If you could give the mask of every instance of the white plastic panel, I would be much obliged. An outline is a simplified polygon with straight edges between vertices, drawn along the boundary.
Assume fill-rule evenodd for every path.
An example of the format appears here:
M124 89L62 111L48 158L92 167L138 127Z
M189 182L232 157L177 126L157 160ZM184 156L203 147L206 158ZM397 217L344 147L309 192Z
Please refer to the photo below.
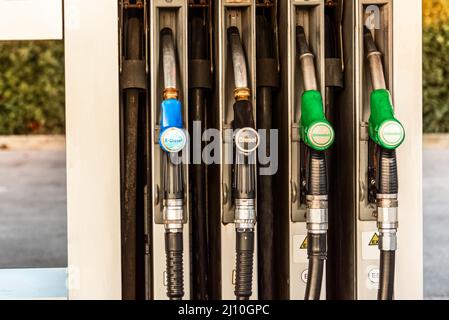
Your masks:
M423 216L422 193L422 56L422 0L409 0L407 1L394 1L393 6L394 57L393 57L395 104L397 117L404 123L407 136L406 140L398 151L399 183L400 187L399 202L399 224L395 295L395 299L423 299Z
M121 252L120 229L120 174L119 109L118 12L117 1L105 0L71 0L65 2L66 113L67 155L68 250L69 299L121 299Z
M63 15L62 0L0 0L0 40L32 40L55 39L62 39L63 35L62 28Z

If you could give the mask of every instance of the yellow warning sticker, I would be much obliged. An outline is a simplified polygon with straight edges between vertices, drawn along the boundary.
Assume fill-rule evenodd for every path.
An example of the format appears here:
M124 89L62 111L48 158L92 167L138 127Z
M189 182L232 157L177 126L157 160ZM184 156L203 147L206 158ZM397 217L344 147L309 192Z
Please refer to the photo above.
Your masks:
M379 237L377 233L375 233L372 237L369 243L369 246L378 246L379 242Z
M307 250L308 245L307 244L307 236L306 236L302 243L300 247L301 250Z

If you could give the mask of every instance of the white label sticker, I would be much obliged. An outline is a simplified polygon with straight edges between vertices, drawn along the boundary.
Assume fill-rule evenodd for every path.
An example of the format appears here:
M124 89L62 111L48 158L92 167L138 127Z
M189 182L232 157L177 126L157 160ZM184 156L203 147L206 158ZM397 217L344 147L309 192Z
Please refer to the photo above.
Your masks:
M367 290L378 290L379 286L380 279L380 275L378 266L368 266L365 270L366 274L366 278L365 282Z
M371 232L363 232L362 235L362 254L363 260L378 260L379 258L378 242L379 240L378 232L377 231L373 231Z
M297 236L293 236L292 251L293 249L293 259L294 263L306 263L308 262L307 249L307 235L295 235Z
M0 0L0 40L33 40L56 39L62 39L62 0Z
M368 273L368 277L370 281L374 284L378 284L379 282L380 273L379 268L372 268Z
M301 274L301 279L303 282L303 283L307 284L308 276L308 269L304 270Z

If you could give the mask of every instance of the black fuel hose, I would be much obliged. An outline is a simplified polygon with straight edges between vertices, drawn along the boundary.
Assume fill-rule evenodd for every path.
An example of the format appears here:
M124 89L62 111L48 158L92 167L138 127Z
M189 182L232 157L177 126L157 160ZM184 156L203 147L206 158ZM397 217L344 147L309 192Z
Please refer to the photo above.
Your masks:
M194 300L204 300L208 299L208 251L207 222L206 197L206 169L202 160L200 164L194 163L190 166L192 205L191 223L192 227L192 271L193 277L192 292ZM201 17L194 16L190 21L190 29L191 39L189 61L190 112L191 132L191 137L193 137L194 122L201 124L201 136L205 129L205 116L208 97L208 92L211 86L209 74L211 69L210 61L208 58L207 35L207 29ZM191 144L191 155L194 151L194 144Z
M136 277L137 271L137 261L136 263L137 251L136 235L137 229L137 173L138 131L139 95L139 89L131 88L125 90L124 121L124 152L125 154L124 159L125 163L124 170L124 212L122 216L122 281L123 285L122 292L122 296L124 300L136 300L137 291ZM139 17L130 15L127 25L127 30L126 59L133 60L137 60L141 59L140 36L141 38L141 23Z
M395 268L395 251L380 251L380 278L378 296L378 300L393 300L394 292Z
M183 250L183 236L182 232L166 232L165 235L166 261L167 283L167 296L172 300L182 300L184 295L184 291Z
M272 128L273 90L277 87L277 79L278 73L273 44L274 38L273 29L269 21L263 14L259 14L256 19L257 27L257 70L258 74L257 79L257 124L259 129L266 130L266 134L267 156L270 155L270 131ZM274 211L273 188L273 175L260 175L258 178L258 195L257 199L258 207L258 244L259 242L258 251L259 298L262 300L273 300L275 293L275 277L273 277L274 271Z
M324 271L324 266L326 258L327 234L312 234L308 233L308 251L309 261L308 276L305 296L305 300L319 300L321 295L321 291Z

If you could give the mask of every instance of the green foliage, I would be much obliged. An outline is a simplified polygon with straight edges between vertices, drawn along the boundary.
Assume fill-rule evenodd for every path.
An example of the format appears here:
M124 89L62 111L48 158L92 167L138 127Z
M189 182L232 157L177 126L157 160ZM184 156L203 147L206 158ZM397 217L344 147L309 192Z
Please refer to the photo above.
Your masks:
M15 134L59 134L64 133L65 111L64 72L64 49L62 41L9 41L0 43L0 135Z
M449 25L444 24L439 26L436 25L425 28L423 35L423 75L424 97L424 130L428 133L438 133L449 132Z

